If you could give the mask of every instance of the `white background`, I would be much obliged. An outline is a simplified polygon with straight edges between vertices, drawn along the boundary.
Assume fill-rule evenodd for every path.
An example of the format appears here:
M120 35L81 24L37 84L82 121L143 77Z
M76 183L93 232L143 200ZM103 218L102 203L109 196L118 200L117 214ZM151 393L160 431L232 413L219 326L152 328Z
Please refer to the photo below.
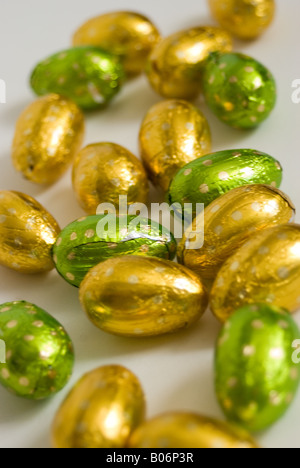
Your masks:
M172 410L188 410L222 418L213 390L213 347L220 326L208 313L194 329L172 336L142 340L123 339L106 335L92 326L82 312L78 302L78 291L67 284L54 272L45 276L27 277L0 267L0 303L15 300L25 300L35 303L53 315L66 327L74 342L76 350L76 364L72 380L66 389L49 401L36 403L18 399L0 387L0 447L49 447L50 426L54 415L65 395L82 374L98 366L111 363L125 365L139 376L147 396L149 416ZM63 227L83 214L72 192L69 173L56 185L45 189L25 181L13 170L10 158L10 149L16 121L21 111L35 98L28 86L29 75L36 63L50 54L69 47L72 34L86 19L109 10L135 10L150 16L165 35L191 26L213 24L205 0L113 0L106 2L99 0L76 1L72 0L7 0L1 2L0 11L0 78L5 80L7 85L7 104L0 104L0 189L20 190L37 198L58 220ZM237 131L222 124L201 104L211 124L214 151L232 148L251 147L267 152L280 160L284 168L283 190L287 192L300 210L299 174L300 170L299 144L300 122L300 105L292 104L292 81L300 77L300 64L298 51L300 6L299 0L277 0L278 8L276 21L264 36L256 42L245 44L236 43L236 50L248 53L261 61L273 71L278 82L279 96L277 108L270 118L257 130L248 132ZM137 139L140 123L148 108L160 99L150 88L144 77L125 86L122 92L108 109L87 117L86 144L108 140L121 144L138 154ZM256 438L265 447L300 447L300 393L284 418L269 430ZM300 325L300 314L297 319Z

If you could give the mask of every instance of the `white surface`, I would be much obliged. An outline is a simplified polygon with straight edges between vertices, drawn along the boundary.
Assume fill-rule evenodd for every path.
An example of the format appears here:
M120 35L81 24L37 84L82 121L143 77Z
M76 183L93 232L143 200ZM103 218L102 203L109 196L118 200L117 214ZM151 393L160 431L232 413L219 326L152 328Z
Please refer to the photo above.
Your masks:
M76 347L76 363L73 377L67 388L51 400L41 403L24 401L9 394L0 387L0 447L48 447L51 421L64 396L83 373L101 365L112 363L125 365L137 374L141 380L147 396L149 417L168 410L189 410L223 418L213 392L213 348L219 326L209 313L194 329L172 336L146 340L129 340L106 335L92 326L81 311L78 301L78 292L66 283L54 272L46 276L28 277L0 268L0 303L15 300L28 300L44 308L58 319L69 331ZM140 0L112 1L86 0L80 3L73 0L10 0L1 3L0 12L1 16L0 39L1 48L0 77L7 83L7 104L0 104L0 189L12 189L22 191L36 197L58 220L63 227L83 214L72 193L69 172L59 183L48 189L41 188L23 180L12 168L10 157L10 147L18 114L35 98L28 87L28 77L33 66L48 55L68 47L74 30L85 20L95 15L114 9L136 10L150 16L165 35L190 26L212 23L205 0ZM273 26L259 41L247 44L236 44L236 50L248 53L261 61L273 71L278 82L279 96L277 108L270 118L257 131L241 132L228 128L221 123L201 104L212 125L214 150L244 147L253 147L271 154L282 162L284 169L284 181L282 186L300 210L299 173L300 169L299 148L300 106L291 103L292 81L300 77L298 53L300 5L299 0L277 0L278 6L277 18ZM87 117L86 143L110 140L123 145L138 154L137 137L141 120L150 106L159 100L143 77L126 86L108 110ZM257 438L266 447L300 447L299 430L300 399L299 395L286 417L268 431ZM300 324L300 314L296 318Z

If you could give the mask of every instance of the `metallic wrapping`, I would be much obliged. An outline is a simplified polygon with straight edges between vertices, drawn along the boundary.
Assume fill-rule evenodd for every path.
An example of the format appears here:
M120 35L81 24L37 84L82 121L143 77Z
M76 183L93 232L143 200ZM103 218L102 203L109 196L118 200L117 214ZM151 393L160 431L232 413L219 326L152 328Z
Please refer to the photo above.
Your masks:
M256 302L260 302L272 304L278 307L284 307L292 313L299 309L300 283L300 226L295 224L286 224L269 229L255 235L230 258L223 266L218 274L211 293L211 307L213 312L220 321L225 322L235 310L242 306Z
M82 113L76 105L71 101L55 94L51 94L32 103L21 115L17 122L12 151L12 159L16 170L21 172L26 179L38 184L51 184L57 181L64 173L68 168L77 152L80 148L84 137L84 118Z
M52 429L52 442L54 448L124 448L132 431L143 422L145 415L145 397L140 383L134 374L123 367L112 365L99 368L83 376L69 394L56 414Z
M18 192L0 191L0 264L7 267L22 273L33 274L46 272L52 270L54 266L51 255L51 249L57 238L60 232L60 228L54 218L35 200L29 196Z
M74 358L73 346L70 338L62 326L50 315L35 305L23 301L4 304L0 306L0 323L1 337L6 345L6 364L0 364L0 383L10 391L18 396L34 400L41 400L49 397L60 391L67 383L72 373Z
M208 59L203 78L203 89L205 98L208 105L218 118L228 125L240 129L247 129L256 127L264 121L271 113L275 106L277 98L277 93L275 79L269 70L263 65L256 60L246 55L233 53L225 54L214 53Z
M91 19L81 26L76 32L73 38L73 46L88 45L92 45L100 47L118 56L123 64L126 74L130 77L138 75L144 71L149 54L155 46L160 40L160 36L159 32L152 22L143 15L132 12L123 11L105 14Z
M113 215L96 215L80 219L72 223L62 231L53 248L53 257L57 270L64 279L78 288L89 270L102 262L114 257L128 255L153 256L171 260L175 257L177 245L173 235L167 230L153 220L140 219L134 216L127 216L117 217Z
M110 53L98 48L90 46L83 46L62 51L56 54L51 56L38 64L32 73L30 81L32 89L36 94L41 96L51 93L56 93L71 99L80 107L86 110L90 110L104 107L119 91L124 77L124 72L118 58Z
M161 259L133 256L115 258L100 264L90 271L81 285L80 292L80 301L85 312L94 325L106 332L116 335L131 337L141 337L161 335L167 333L172 333L192 325L204 314L207 306L207 295L198 277L187 269L175 263Z
M179 100L167 100L154 105L149 111L145 117L141 127L139 139L141 156L147 171L151 180L154 184L159 186L165 191L169 189L170 182L178 170L186 164L211 152L211 137L209 125L205 117L198 109L188 102Z
M262 152L250 149L238 149L236 150L226 150L211 154L196 160L188 164L177 172L170 186L168 197L170 204L179 203L184 207L184 204L193 203L192 212L196 215L196 203L203 203L206 207L211 203L222 195L237 187L252 184L264 184L279 188L282 180L282 168L279 162L272 157ZM184 211L191 211L190 207L186 206Z
M197 249L190 249L189 243L191 238L195 237L199 220L195 219L191 227L186 231L177 251L178 261L199 275L207 287L211 287L221 267L230 256L257 232L278 225L288 223L294 219L295 207L287 196L277 189L264 185L250 185L236 188L225 194L210 204L204 211L205 227L203 248Z
M215 381L216 393L220 404L228 419L252 431L261 431L273 424L284 414L292 402L299 386L299 367L293 363L292 357L293 351L292 344L300 335L299 328L290 316L285 310L263 304L242 307L228 321L220 334L216 350L215 365Z
M97 208L101 203L112 203L118 209L120 195L127 196L128 206L137 203L147 203L149 190L149 185L146 173L142 164L131 152L119 145L112 143L99 143L90 145L80 151L74 164L73 173L73 186L79 202L83 209L89 214L96 214Z
M141 425L132 435L129 441L129 448L185 448L220 449L244 449L259 448L249 435L244 430L229 424L196 414L188 413L166 413L155 418Z
M199 27L178 32L162 40L154 49L150 56L146 70L147 75L150 83L156 92L166 98L188 99L194 99L201 93L203 72L207 59L212 52L231 52L233 44L230 35L225 31L221 29L213 27Z
M273 20L276 6L275 0L257 0L253 1L245 0L209 0L209 4L214 17L222 27L237 37L243 40L250 40L255 39L263 33L269 27Z

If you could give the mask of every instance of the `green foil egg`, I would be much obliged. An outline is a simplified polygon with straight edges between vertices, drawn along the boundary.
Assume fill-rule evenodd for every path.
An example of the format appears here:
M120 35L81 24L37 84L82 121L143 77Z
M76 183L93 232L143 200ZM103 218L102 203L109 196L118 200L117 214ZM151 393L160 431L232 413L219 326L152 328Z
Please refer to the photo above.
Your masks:
M276 85L274 77L268 69L256 60L246 55L234 53L221 54L217 53L213 53L207 63L203 78L203 88L206 101L209 106L219 119L231 126L241 129L249 129L257 126L266 119L274 108L276 103Z
M62 231L53 248L53 259L58 272L66 281L78 288L82 281L91 268L111 258L126 255L137 255L155 257L171 260L175 257L177 246L175 239L171 233L156 222L147 219L143 219L133 216L97 215L82 218L70 224Z
M236 150L227 150L211 154L193 161L182 168L176 175L171 183L168 196L168 200L171 205L179 203L182 207L185 213L196 215L196 204L202 204L206 207L212 202L224 194L235 188L245 185L262 184L270 185L276 188L280 187L282 179L282 169L281 164L272 157L265 153L250 149L238 149ZM175 213L179 214L178 210L175 205Z
M0 335L2 347L5 351L5 363L0 364L0 383L10 391L18 396L33 400L45 399L60 391L67 383L72 373L74 358L73 346L69 336L61 325L55 319L42 309L25 301L4 304L0 306Z
M251 431L259 431L267 428L274 423L285 413L295 396L300 381L299 365L293 362L293 344L300 336L300 331L290 315L283 309L264 304L246 306L240 309L228 320L220 334L216 350L215 367L216 376L215 381L217 398L227 418Z
M52 93L60 94L71 99L80 107L86 110L90 110L103 107L116 95L120 88L124 77L124 72L118 58L110 53L96 47L88 46L82 46L63 51L51 56L37 65L31 76L31 86L34 92L40 96Z

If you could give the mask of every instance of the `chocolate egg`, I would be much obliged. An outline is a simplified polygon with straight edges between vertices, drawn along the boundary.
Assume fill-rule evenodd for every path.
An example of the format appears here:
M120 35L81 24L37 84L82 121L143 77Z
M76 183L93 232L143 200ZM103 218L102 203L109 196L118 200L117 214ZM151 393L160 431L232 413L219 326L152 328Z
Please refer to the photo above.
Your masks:
M248 434L244 430L229 424L196 414L183 413L168 413L161 415L146 422L134 431L129 441L129 448L175 448L230 449L259 448ZM169 454L173 461L178 461L179 454Z
M22 273L28 273L32 274L46 272L52 270L54 266L51 255L51 249L57 238L60 232L60 228L54 218L35 200L31 197L20 192L6 191L0 191L0 264L7 267Z
M257 0L253 1L245 0L209 0L209 4L212 12L215 18L222 27L240 39L245 40L251 40L256 38L262 34L269 26L273 20L276 6L275 5L275 0Z
M178 170L186 164L194 160L203 156L211 151L211 138L209 125L204 115L195 107L186 101L176 100L167 100L154 105L147 114L142 124L140 132L140 150L142 159L151 181L167 192L170 182Z
M109 333L122 336L140 337L160 335L174 332L192 325L202 316L206 309L207 303L207 296L200 280L194 273L179 265L163 259L132 256L111 259L97 266L90 271L81 285L80 290L80 298L82 306L90 320L100 329Z
M70 224L62 231L53 248L53 259L57 269L61 276L72 285L79 287L82 281L90 269L102 262L114 257L125 255L153 256L171 260L175 257L177 245L173 235L166 229L154 221L133 216L97 215L80 219Z
M102 367L88 373L81 378L62 404L55 417L52 429L52 439L54 448L121 448L125 446L132 431L143 422L145 414L145 400L141 384L133 373L121 366L111 365Z
M21 397L34 400L39 400L47 398L60 391L67 383L72 373L74 358L73 346L70 338L62 326L51 316L47 312L32 304L24 301L7 303L0 306L0 335L5 344L6 352L6 363L0 365L0 383L11 392Z
M171 205L176 203L180 204L186 213L191 213L196 214L196 204L203 203L206 207L211 203L222 195L235 188L246 185L253 184L265 184L279 188L282 180L282 168L279 162L272 157L262 152L250 149L239 149L237 150L226 150L211 154L191 162L178 171L170 185L168 198ZM191 208L188 204L192 204Z
M146 173L142 164L131 152L119 145L112 143L100 143L90 145L80 151L76 159L73 170L73 186L79 202L83 209L89 214L95 214L100 203L111 203L118 209L120 195L127 196L127 202L129 206L135 203L147 203L149 189L149 185Z
M235 310L242 306L256 302L263 302L286 308L292 313L299 309L300 305L300 225L287 224L268 229L255 235L225 262L218 274L211 293L211 307L213 312L220 321L225 322Z
M205 231L201 233L197 228L200 219L196 218L185 233L177 252L179 262L198 274L207 286L211 287L223 263L239 248L258 231L274 226L287 223L294 219L295 209L292 203L285 194L270 186L262 185L253 185L236 188L225 194L210 204L204 211ZM197 232L205 243L201 248L197 243Z
M118 92L122 83L124 76L123 69L118 58L110 53L98 48L89 46L82 46L62 51L56 54L51 56L38 64L32 73L30 81L32 89L36 94L41 96L51 93L56 93L72 99L81 109L90 110L100 108L107 104Z
M225 31L221 29L213 27L198 27L178 32L164 39L156 46L150 56L146 70L150 83L157 92L166 98L193 99L197 97L201 90L201 83L206 60L212 52L231 52L232 48L232 41L230 35Z
M293 400L299 385L300 379L299 367L292 360L293 349L292 344L300 335L299 328L286 311L266 304L252 304L239 309L228 321L220 334L216 350L215 367L216 376L215 380L216 392L219 402L228 419L252 431L262 431L278 420L286 411Z
M218 118L228 125L240 129L248 129L256 127L260 124L270 115L276 104L277 95L275 79L269 70L263 65L256 60L246 55L233 53L223 54L214 53L209 58L206 65L203 77L203 89L205 98L208 105Z
M159 32L152 22L146 17L138 13L126 11L114 12L95 17L83 24L76 32L73 38L73 46L88 45L92 45L100 47L118 56L122 62L127 76L135 76L143 72L146 64L147 59L154 46L159 42L160 38Z
M65 172L73 160L75 155L80 148L84 137L84 118L82 113L76 105L72 101L54 94L39 99L27 107L18 120L13 143L12 154L13 163L17 171L20 171L26 179L38 184L51 184L58 180Z

